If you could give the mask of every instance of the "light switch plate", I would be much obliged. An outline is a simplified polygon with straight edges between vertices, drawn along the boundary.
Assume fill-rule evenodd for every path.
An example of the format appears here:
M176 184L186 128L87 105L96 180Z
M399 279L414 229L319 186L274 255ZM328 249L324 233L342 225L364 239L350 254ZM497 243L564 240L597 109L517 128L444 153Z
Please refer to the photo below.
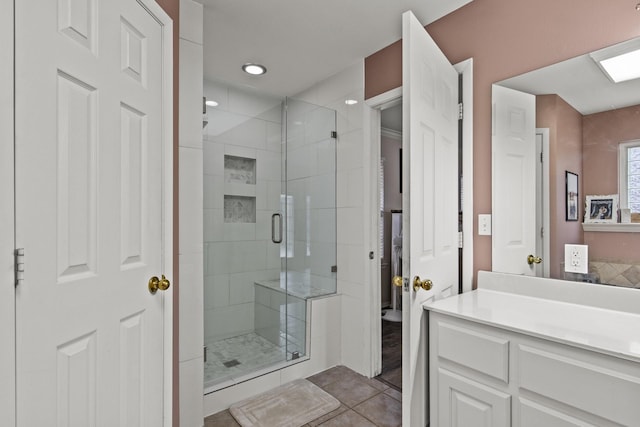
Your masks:
M491 214L479 214L478 217L478 234L481 235L491 235L492 233L492 223Z
M577 245L565 244L565 271L568 272L588 274L588 245Z

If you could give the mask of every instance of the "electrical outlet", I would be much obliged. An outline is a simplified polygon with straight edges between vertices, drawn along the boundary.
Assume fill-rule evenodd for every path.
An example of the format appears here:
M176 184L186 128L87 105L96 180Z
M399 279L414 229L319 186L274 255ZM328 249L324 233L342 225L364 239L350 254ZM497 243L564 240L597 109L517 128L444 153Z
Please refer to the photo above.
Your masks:
M478 217L478 235L491 235L492 233L491 222L492 222L491 218L491 214L479 214Z
M588 274L588 245L577 245L565 244L565 271L568 272Z

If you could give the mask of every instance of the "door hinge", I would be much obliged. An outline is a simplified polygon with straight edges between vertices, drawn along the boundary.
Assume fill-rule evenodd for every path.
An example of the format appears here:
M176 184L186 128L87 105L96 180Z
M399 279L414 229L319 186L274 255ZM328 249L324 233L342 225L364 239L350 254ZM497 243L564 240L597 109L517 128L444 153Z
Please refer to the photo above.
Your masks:
M461 101L458 105L458 120L463 120L463 104Z
M337 131L331 131L330 137L334 139L337 139Z
M540 163L544 163L543 156L543 152L541 152L540 155Z
M204 346L203 349L203 360L206 364L207 361L207 356L208 350L207 346Z
M15 287L19 286L23 282L24 276L24 254L25 256L24 248L19 248L14 250L14 277L15 279L14 283Z
M458 232L458 248L463 248L463 232Z

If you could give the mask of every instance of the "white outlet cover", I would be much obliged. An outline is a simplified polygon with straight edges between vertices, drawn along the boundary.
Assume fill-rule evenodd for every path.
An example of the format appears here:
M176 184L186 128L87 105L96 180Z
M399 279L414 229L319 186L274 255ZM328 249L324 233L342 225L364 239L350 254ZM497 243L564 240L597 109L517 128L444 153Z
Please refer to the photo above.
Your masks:
M588 274L588 245L579 245L565 244L565 255L564 259L565 265L565 272Z
M478 217L478 235L491 235L492 233L492 221L491 214L479 214Z

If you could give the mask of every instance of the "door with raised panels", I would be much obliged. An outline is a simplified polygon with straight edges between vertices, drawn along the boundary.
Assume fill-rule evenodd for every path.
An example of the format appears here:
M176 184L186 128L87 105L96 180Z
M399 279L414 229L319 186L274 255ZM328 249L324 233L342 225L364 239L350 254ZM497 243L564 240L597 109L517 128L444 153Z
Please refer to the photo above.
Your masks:
M425 301L458 293L458 74L413 14L406 11L403 17L403 186L403 269L410 282L403 294L403 425L422 426L427 425L427 357L428 335L426 325L426 313L422 306Z
M492 150L492 217L493 221L492 234L492 271L529 275L535 275L536 251L536 191L535 96L493 84L492 94L493 110ZM529 255L535 258L529 261Z
M170 22L158 5L153 1L36 0L16 2L16 245L24 250L24 271L16 289L17 425L22 426L163 426L165 390L164 327L167 294L150 292L149 285L155 283L165 288L168 283L149 279L171 271L164 261L166 251L172 253L165 226L167 201L163 178L173 172L164 167L167 137L165 102L170 102L164 89L167 79L166 45Z

